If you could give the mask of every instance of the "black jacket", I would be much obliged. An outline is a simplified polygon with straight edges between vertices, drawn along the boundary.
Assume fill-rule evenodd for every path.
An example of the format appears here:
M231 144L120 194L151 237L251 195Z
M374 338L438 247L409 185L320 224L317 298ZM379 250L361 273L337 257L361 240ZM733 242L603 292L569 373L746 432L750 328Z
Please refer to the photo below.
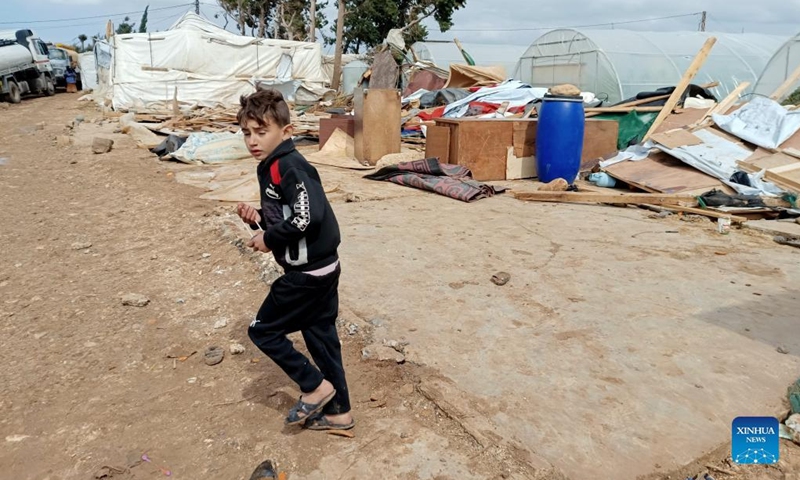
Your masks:
M289 139L284 141L264 160L259 163L257 170L260 190L261 208L259 212L262 218L261 227L264 231L264 240L267 247L272 250L276 260L286 271L312 271L329 265L338 260L337 248L340 243L340 233L337 220L324 192L318 172L295 148L293 141ZM281 181L274 182L276 175ZM272 165L278 161L278 168Z

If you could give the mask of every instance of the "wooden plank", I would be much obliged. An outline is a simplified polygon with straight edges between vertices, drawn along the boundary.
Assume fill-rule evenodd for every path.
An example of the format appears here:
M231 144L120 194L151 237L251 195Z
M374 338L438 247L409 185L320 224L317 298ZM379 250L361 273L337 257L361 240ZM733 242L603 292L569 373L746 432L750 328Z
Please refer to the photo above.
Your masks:
M427 129L426 145L425 154L426 158L438 158L441 163L450 163L450 127L440 126L429 126Z
M716 41L716 37L710 37L696 56L689 67L686 71L665 105L664 108L654 122L642 141L648 140L656 131L677 105L686 89L705 62Z
M343 115L330 118L326 118L320 119L319 128L319 134L320 148L322 148L333 133L338 128L345 132L351 137L355 137L355 120L354 116L348 115Z
M629 113L634 111L639 112L658 112L662 111L663 107L659 106L652 107L630 106L632 107L620 106L613 106L611 107L593 107L585 108L585 113Z
M673 131L655 134L650 138L654 141L670 149L674 149L684 146L692 146L702 144L702 140L687 130L679 129Z
M681 206L697 206L697 201L694 197L682 195L666 194L607 193L559 192L538 192L516 192L512 195L517 199L525 201L534 201L568 203L598 203L621 204L639 204Z
M369 85L370 89L396 89L399 72L399 68L390 50L386 50L377 54L374 59L372 67L372 72L369 79Z
M800 165L800 161L790 156L780 153L770 154L753 159L745 159L747 160L737 162L737 165L749 173L756 173L766 169L772 169L778 167L782 167L786 165L796 164Z
M701 117L707 113L708 109L684 109L679 112L668 116L661 125L656 129L654 133L661 133L689 126L697 123Z
M355 156L357 160L374 165L385 155L393 153L401 153L401 108L399 91L394 89L368 89L357 88L354 94L355 120Z
M663 152L658 152L643 160L634 162L629 161L616 164L608 167L603 170L613 177L631 185L646 191L663 193L704 192L714 189L723 189L727 187L721 181L689 166Z
M514 180L532 178L537 176L535 157L531 156L523 157L517 157L515 154L515 148L509 145L508 149L506 165L506 180Z
M668 99L670 95L661 95L659 96L651 97L629 102L624 103L612 106L607 108L630 107L635 107L633 106L643 105L654 102ZM595 116L601 114L601 112L591 112L586 114L587 117Z
M770 96L770 98L777 101L781 99L785 96L794 85L796 83L800 80L800 66L798 66L787 78Z
M732 223L743 223L749 220L745 217L737 216L726 213L718 212L706 209L702 209L690 207L669 205L660 205L662 208L677 212L689 213L697 215L701 215L713 218L729 218Z
M769 171L774 174L783 175L790 174L799 169L800 169L800 161L795 161L781 166L770 168Z

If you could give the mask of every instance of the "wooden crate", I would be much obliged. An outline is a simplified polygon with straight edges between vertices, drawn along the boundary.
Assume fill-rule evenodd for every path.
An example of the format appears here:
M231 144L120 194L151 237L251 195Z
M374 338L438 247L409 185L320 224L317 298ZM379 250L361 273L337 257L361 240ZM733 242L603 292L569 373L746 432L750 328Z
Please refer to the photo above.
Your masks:
M428 142L434 144L426 150L426 156L438 156L443 162L465 166L471 170L475 179L482 181L491 181L521 178L517 176L509 176L511 171L536 172L529 167L534 161L537 119L482 119L466 118L464 119L436 119L436 127L447 127L449 132L441 129L429 130ZM600 157L617 151L618 122L609 120L587 120L585 125L584 144L581 165L582 170L591 169L598 162ZM440 153L444 144L450 150L446 160L441 159L444 155ZM443 138L449 134L449 140L446 144Z

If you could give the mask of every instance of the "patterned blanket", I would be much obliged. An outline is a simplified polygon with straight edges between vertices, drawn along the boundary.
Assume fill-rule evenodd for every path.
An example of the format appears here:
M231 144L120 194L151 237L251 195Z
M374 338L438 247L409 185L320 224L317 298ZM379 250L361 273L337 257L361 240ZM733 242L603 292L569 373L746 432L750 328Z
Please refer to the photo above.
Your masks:
M363 178L381 181L387 181L402 185L433 192L452 198L466 202L470 202L495 195L504 192L504 188L496 188L473 180L470 170L462 166L440 163L435 157L423 160L403 163L386 167Z

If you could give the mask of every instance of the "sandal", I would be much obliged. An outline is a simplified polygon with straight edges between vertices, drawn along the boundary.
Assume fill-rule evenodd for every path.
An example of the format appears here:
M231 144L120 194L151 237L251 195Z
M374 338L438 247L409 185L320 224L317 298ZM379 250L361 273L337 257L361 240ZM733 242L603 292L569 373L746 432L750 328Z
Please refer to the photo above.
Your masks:
M304 428L311 430L321 431L330 430L349 430L355 427L355 421L351 420L348 424L338 424L332 423L326 418L324 414L320 412L307 419L304 424Z
M290 409L289 413L284 422L288 425L295 425L303 422L310 418L313 415L321 411L323 407L333 399L336 393L335 389L319 403L315 404L306 403L302 401L302 395L296 404ZM303 416L298 415L303 413Z

